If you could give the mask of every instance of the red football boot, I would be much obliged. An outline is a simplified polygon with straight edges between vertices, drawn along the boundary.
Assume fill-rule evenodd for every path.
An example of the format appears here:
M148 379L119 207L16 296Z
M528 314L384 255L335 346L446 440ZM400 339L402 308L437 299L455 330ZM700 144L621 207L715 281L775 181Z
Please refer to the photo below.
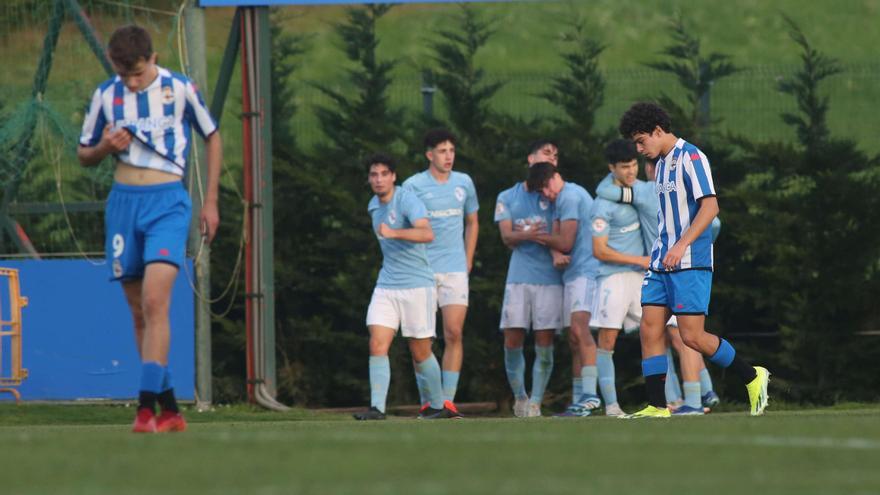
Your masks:
M145 408L139 408L135 420L132 427L132 432L137 433L156 433L157 431L156 417L152 410Z
M163 411L156 420L156 430L159 432L182 432L186 430L187 424L184 418L179 412Z

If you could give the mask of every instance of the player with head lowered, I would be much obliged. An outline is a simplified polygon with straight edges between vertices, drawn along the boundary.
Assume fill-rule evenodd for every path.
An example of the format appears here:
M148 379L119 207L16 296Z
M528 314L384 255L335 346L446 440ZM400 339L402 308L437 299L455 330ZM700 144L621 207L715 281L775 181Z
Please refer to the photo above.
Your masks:
M182 183L194 128L204 139L206 146L207 186L200 216L201 232L207 243L213 239L219 222L217 199L222 147L217 125L197 88L188 78L159 66L149 34L141 27L131 25L118 28L109 38L108 53L117 75L100 84L94 93L85 117L77 155L82 166L95 166L108 156L115 158L114 183L106 203L105 224L105 248L113 279L120 281L133 318L135 341L142 361L138 408L133 427L134 433L185 431L186 425L175 399L168 359L170 340L169 312L173 285L184 259L191 218L191 200ZM157 402L162 411L158 418L155 413Z
M671 120L662 107L653 103L636 103L624 113L619 126L620 135L633 141L641 154L656 162L655 190L659 200L658 223L659 235L651 252L650 268L643 285L641 301L643 308L640 330L644 374L649 406L627 417L635 418L671 416L665 400L664 383L668 366L666 353L665 326L671 314L676 315L683 343L708 357L715 364L729 369L746 383L752 415L762 415L768 403L767 386L770 374L766 368L745 364L729 342L705 331L705 322L710 298L713 266L713 247L709 226L718 213L719 209L708 160L702 150L671 133Z

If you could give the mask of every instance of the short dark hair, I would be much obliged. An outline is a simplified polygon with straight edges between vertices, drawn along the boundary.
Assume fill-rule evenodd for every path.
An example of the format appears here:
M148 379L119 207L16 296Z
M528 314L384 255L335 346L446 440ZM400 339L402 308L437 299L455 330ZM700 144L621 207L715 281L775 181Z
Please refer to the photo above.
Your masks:
M142 59L146 61L154 54L153 50L151 38L149 34L144 28L134 25L126 25L115 30L110 37L108 45L108 55L113 62L122 69L129 70L133 69Z
M558 149L559 147L556 142L550 139L546 138L541 138L530 143L528 151L528 155L532 155L539 151L547 145L551 145Z
M540 162L532 165L529 169L529 174L526 183L529 190L534 192L539 191L549 182L558 171L556 167L552 163L546 162Z
M364 163L366 172L369 174L370 170L373 165L384 164L392 173L396 173L396 162L394 158L389 154L385 153L375 153L367 158Z
M658 126L665 132L670 132L671 128L671 120L668 114L660 105L650 102L640 102L632 105L624 114L621 119L619 126L619 132L625 138L632 138L635 134L642 133L651 134Z
M626 163L638 158L638 153L635 145L630 139L616 139L606 145L604 153L608 164Z
M443 128L436 128L430 130L425 134L423 142L426 149L430 150L443 143L448 141L455 145L456 143L456 138L454 134L448 130Z

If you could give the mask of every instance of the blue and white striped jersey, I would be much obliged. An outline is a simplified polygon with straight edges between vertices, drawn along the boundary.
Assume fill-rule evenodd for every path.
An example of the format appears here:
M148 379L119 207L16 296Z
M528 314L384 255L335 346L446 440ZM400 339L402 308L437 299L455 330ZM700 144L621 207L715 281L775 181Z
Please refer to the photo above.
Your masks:
M191 129L195 128L205 138L217 130L217 126L196 86L184 76L157 66L158 76L144 91L132 92L127 88L120 77L116 76L99 85L93 95L83 126L80 145L92 147L99 143L105 126L110 123L114 128L126 128L134 137L128 149L116 155L119 160L134 166L158 170L183 176L191 141Z
M710 168L706 155L695 146L679 138L674 147L664 158L658 159L657 164L655 191L659 197L660 207L658 215L658 225L659 235L654 244L651 256L651 269L657 271L666 271L662 265L662 260L670 249L690 226L698 211L698 200L704 197L716 196ZM705 269L713 269L713 250L711 229L707 228L700 235L685 251L680 263L673 271L698 268Z

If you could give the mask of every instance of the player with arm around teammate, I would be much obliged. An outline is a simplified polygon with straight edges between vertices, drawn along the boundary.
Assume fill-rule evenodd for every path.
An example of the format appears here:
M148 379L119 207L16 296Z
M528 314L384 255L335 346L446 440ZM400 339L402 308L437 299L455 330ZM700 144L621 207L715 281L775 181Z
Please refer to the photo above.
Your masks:
M615 368L613 356L617 338L621 330L628 332L637 330L642 312L640 302L642 282L649 263L642 237L642 227L638 211L630 205L612 202L600 197L596 200L591 216L592 243L594 255L599 261L596 303L590 326L598 329L598 344L597 359L600 389L606 404L606 415L613 416L625 415L617 402ZM637 179L638 165L638 154L632 142L625 140L616 140L606 145L605 154L613 183L618 186L631 188L642 182Z
M553 220L553 204L538 191L530 191L524 181L500 193L497 198L494 218L504 243L512 250L505 287L500 326L504 336L505 368L515 401L513 411L516 417L536 417L541 415L541 404L554 364L553 352L555 335L562 327L563 286L560 273L554 268L552 256L548 248L536 240L536 233L550 233ZM530 166L541 161L557 159L559 149L550 140L539 140L530 147L528 162ZM523 349L526 334L531 329L535 339L535 360L533 368L531 397L526 393L524 380L526 368Z
M537 239L552 249L568 254L569 260L563 271L564 292L563 301L563 311L564 327L569 327L569 340L572 349L573 375L581 380L575 382L572 402L560 416L567 417L586 417L602 405L597 393L596 344L590 332L589 325L596 289L597 262L593 256L589 233L589 216L593 206L593 199L585 189L574 183L565 181L552 164L546 162L532 165L527 183L530 190L539 191L555 205L554 229L552 234L538 234Z
M618 127L621 135L632 140L641 154L657 162L656 190L660 204L658 215L659 236L651 255L651 264L642 289L643 312L640 329L643 374L645 378L649 405L628 418L659 418L671 416L665 400L664 382L668 367L664 332L666 323L673 313L677 316L682 339L686 345L700 352L716 365L729 369L746 383L751 415L762 415L768 403L767 386L770 374L766 368L746 364L727 341L705 331L704 325L710 297L713 262L711 234L708 229L719 210L708 159L698 148L672 134L670 117L660 106L653 103L636 103L625 112Z
M454 171L456 137L446 129L433 129L424 136L425 153L429 163L428 169L412 176L403 183L402 187L415 193L426 206L435 238L427 246L427 253L435 279L438 303L442 315L444 350L442 360L442 377L445 408L458 412L454 402L463 360L463 347L462 336L469 298L469 276L473 263L479 229L478 214L479 205L473 181L466 173ZM428 407L427 397L422 397L422 409Z
M139 433L185 431L186 424L176 403L168 362L170 339L169 312L173 285L184 259L191 218L191 201L182 181L193 128L206 140L207 187L200 219L201 232L207 243L213 239L219 222L217 201L222 148L217 126L195 85L186 77L159 66L149 34L141 27L130 25L116 29L108 42L108 53L117 75L102 83L95 91L85 118L77 154L82 166L94 166L111 154L116 161L113 186L107 200L105 216L105 250L112 273L111 279L120 281L133 318L136 345L142 362L138 409L132 430ZM155 413L157 402L162 411L158 418Z

